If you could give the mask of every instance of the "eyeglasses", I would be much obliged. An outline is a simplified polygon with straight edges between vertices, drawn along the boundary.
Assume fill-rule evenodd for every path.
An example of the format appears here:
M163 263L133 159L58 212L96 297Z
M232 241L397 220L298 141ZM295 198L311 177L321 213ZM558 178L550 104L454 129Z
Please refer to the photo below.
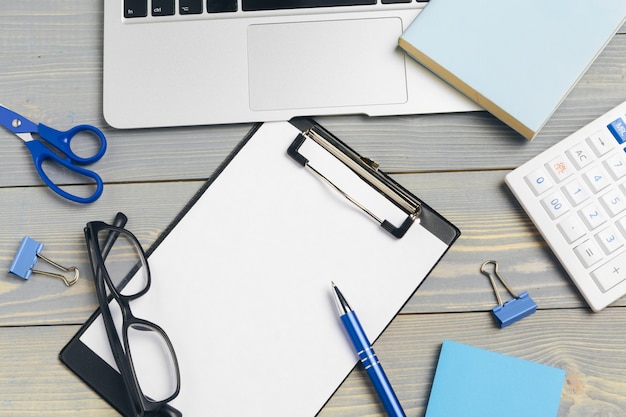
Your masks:
M84 230L98 301L112 352L119 371L122 377L136 416L182 416L181 412L166 404L178 395L180 388L180 373L176 356L171 341L161 327L149 321L135 317L130 308L130 302L146 294L151 284L151 275L145 254L136 237L123 227L128 219L123 213L118 213L113 226L99 221L89 222Z

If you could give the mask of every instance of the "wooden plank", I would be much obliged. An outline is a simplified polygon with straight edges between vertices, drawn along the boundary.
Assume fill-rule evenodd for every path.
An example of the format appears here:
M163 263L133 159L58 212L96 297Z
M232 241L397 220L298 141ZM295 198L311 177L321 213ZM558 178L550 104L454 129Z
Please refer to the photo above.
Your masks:
M564 369L566 376L558 417L586 417L593 415L619 416L626 407L626 383L623 376L626 371L626 333L613 331L626 326L626 319L620 308L611 308L598 315L579 310L565 310L557 309L540 311L506 329L496 329L488 312L470 313L426 314L402 315L396 318L375 344L375 348L408 416L423 416L442 340L451 340ZM47 415L112 416L116 414L57 360L58 352L77 330L78 326L35 326L31 327L0 327L0 360L2 395L0 403L0 415L20 416ZM358 366L344 382L320 414L320 417L384 415L364 371ZM306 372L307 363L303 360L302 371Z
M407 415L423 417L442 340L451 340L564 369L566 376L558 417L587 417L591 415L619 416L626 410L626 383L623 378L626 353L623 348L626 338L624 332L615 333L613 329L622 327L625 320L620 308L609 308L600 315L578 310L556 310L540 311L505 329L495 328L489 313L417 315L402 315L396 318L374 346ZM383 415L383 410L378 403L364 371L357 367L327 405L319 417L344 416ZM503 374L503 381L514 376ZM516 404L510 406L517 407L524 405Z
M87 206L78 205L58 198L46 189L37 187L0 189L0 206L2 210L0 241L0 278L0 325L18 325L83 323L95 309L97 304L82 230L88 221L96 220L111 221L118 210L124 212L129 218L128 229L132 231L146 248L159 236L201 186L203 182L169 182L140 184L108 185L105 193L98 202ZM22 239L26 234L45 245L43 255L63 265L75 265L81 272L81 278L74 286L67 288L60 280L32 275L27 282L7 272ZM37 268L46 269L45 261L37 261Z
M574 286L530 220L504 183L504 176L508 171L480 171L462 173L447 173L412 175L399 175L394 178L461 229L461 236L406 305L404 311L408 312L489 310L496 306L496 299L489 281L479 270L482 263L488 260L498 260L501 273L513 289L520 292L525 290L529 292L540 308L587 308ZM500 287L501 296L506 299L511 298L504 288Z
M454 173L404 174L395 176L396 180L413 192L459 227L463 234L405 307L405 312L485 311L495 307L495 297L488 280L478 271L481 263L491 258L499 261L502 274L512 287L519 291L528 290L541 308L587 308L570 281L528 218L502 182L506 171L465 172L462 177L462 193L459 187L461 175ZM81 323L95 309L95 303L82 232L85 222L96 219L111 220L117 209L126 212L130 219L129 227L147 248L152 243L202 184L198 181L133 184L110 184L100 202L86 207L76 205L57 198L44 188L16 188L0 189L0 206L5 213L2 222L3 230L0 236L0 269L7 271L22 237L28 235L45 244L44 253L61 264L76 264L83 273L83 279L74 287L66 288L55 279L34 277L26 283L6 273L0 280L0 325L28 325L46 323ZM626 300L620 300L616 305L626 305Z
M0 415L15 417L48 416L87 417L119 417L118 413L81 381L58 360L58 353L78 330L78 326L43 326L45 327L0 328L0 350L4 353L0 358L0 384L2 395L0 403Z

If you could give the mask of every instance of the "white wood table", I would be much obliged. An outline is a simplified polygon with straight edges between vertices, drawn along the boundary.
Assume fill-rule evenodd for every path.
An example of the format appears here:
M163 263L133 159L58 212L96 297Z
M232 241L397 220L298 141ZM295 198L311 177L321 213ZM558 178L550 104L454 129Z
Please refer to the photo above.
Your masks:
M533 142L528 142L486 112L375 118L355 116L318 118L319 122L355 149L377 161L385 171L462 229L461 237L374 345L408 415L423 417L441 344L444 338L563 368L567 374L559 411L559 417L622 416L626 413L626 298L599 313L592 313L503 182L506 173L626 99L626 26L605 49ZM118 414L58 361L58 353L97 306L82 231L86 221L111 219L118 210L128 214L129 227L148 248L247 132L251 125L134 130L113 130L102 118L102 0L4 1L0 18L0 103L36 120L63 130L83 122L103 129L110 145L105 157L93 167L106 182L104 195L93 205L79 205L60 199L42 184L23 145L4 129L0 132L0 416L114 416ZM482 261L498 259L501 273L514 288L528 290L539 306L537 313L508 328L497 329L489 312L497 303L488 280L478 271ZM45 244L44 255L64 265L76 265L83 275L76 285L67 289L60 280L36 276L25 282L7 273L20 241L26 234ZM380 416L384 413L362 368L356 368L322 410L320 416Z

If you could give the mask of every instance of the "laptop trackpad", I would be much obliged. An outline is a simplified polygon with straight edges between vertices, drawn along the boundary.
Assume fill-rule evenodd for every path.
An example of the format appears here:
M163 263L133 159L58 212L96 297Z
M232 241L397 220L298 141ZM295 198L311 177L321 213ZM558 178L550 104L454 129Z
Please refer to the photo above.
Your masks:
M250 105L252 110L276 110L294 108L308 108L405 103L407 99L404 54L397 50L397 39L403 32L400 18L375 18L369 19L251 25L248 29L248 42Z

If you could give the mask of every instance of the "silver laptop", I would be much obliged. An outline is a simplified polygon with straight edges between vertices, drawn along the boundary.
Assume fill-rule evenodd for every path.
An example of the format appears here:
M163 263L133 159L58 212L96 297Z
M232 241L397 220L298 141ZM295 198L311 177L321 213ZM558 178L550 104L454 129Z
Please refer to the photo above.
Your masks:
M115 128L133 128L215 124L283 120L305 115L367 114L373 116L477 110L476 105L408 57L397 46L397 39L427 3L410 0L384 0L385 4L378 0L104 0L104 77L103 108L106 121Z

